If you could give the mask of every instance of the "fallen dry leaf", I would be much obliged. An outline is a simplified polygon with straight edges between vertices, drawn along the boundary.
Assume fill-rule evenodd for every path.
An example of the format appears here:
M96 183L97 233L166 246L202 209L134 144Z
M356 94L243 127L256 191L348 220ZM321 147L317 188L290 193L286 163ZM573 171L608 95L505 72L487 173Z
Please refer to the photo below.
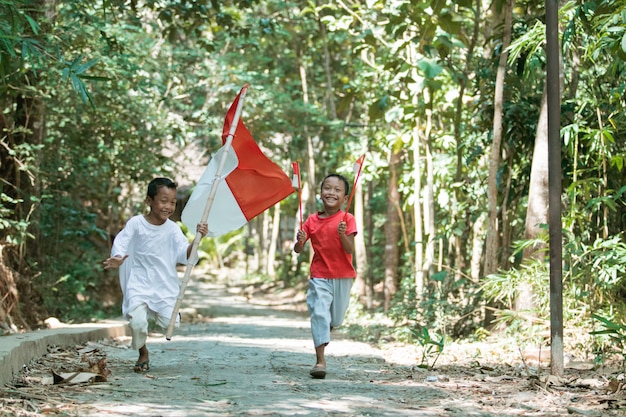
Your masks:
M99 374L88 372L60 373L52 372L52 377L46 377L41 380L42 385L76 384L91 383L105 382L108 380L104 376Z

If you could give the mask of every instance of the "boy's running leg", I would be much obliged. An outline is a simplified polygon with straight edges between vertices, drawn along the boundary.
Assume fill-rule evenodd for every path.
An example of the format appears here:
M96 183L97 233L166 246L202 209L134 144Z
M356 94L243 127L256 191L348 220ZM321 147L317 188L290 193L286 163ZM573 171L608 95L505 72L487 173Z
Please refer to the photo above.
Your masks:
M146 346L146 342L148 333L148 307L144 303L136 307L128 313L129 319L129 324L132 334L132 340L131 347L139 351L139 357L133 369L137 372L143 372L149 370L149 352Z
M351 288L355 280L351 278L345 278L343 279L335 279L331 280L333 297L331 307L330 306L331 320L330 325L331 329L338 327L343 323L347 309L348 309L350 301L350 294Z
M332 302L332 287L328 279L323 279L311 278L309 281L309 287L307 293L307 305L310 316L311 328L316 354L316 365L310 370L310 375L316 378L324 378L326 375L325 346L330 342L330 328L331 314L330 310Z

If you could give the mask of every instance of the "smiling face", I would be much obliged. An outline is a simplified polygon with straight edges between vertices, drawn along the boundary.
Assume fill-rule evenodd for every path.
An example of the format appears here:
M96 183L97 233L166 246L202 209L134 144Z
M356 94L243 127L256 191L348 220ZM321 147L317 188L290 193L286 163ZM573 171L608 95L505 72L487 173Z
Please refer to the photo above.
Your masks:
M342 204L345 202L347 195L345 183L341 178L333 176L328 176L322 184L320 196L327 214L333 214L341 209Z
M172 188L165 186L159 186L156 195L153 197L147 196L146 203L150 208L150 213L145 217L151 224L160 225L166 222L167 219L174 213L176 206L176 188Z

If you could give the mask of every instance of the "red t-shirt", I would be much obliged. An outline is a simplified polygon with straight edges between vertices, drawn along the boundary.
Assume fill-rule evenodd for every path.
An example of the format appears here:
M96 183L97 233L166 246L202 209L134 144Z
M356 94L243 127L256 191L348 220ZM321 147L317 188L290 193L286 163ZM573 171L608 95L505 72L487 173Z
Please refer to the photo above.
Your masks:
M303 229L307 234L307 238L310 239L314 253L310 268L310 276L316 278L356 278L356 272L352 264L352 255L345 252L341 243L337 229L340 221L342 221L345 213L341 210L330 217L324 218L320 218L318 213L312 215L307 218L303 225ZM348 213L345 220L347 226L346 235L357 234L356 223L354 217Z

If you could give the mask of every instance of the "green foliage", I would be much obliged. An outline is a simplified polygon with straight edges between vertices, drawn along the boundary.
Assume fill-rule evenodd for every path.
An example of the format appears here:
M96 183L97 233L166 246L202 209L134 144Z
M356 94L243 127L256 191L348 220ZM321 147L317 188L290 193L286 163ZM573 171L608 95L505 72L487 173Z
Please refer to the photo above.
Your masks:
M622 309L623 305L620 301L624 292L624 277L626 277L626 246L619 235L605 239L598 239L589 245L575 236L565 233L570 239L564 246L564 267L563 282L564 288L563 297L565 321L574 321L581 327L589 327L589 312ZM527 328L529 321L535 321L538 326L534 332L525 331L527 341L533 339L533 333L541 331L549 322L549 282L550 278L549 263L544 259L531 259L516 268L486 277L481 288L486 299L500 303L504 308L496 313L497 320L509 334L521 334L521 328ZM513 307L518 289L523 285L529 286L535 295L532 311L524 312L514 311ZM532 242L523 242L517 247L521 250Z
M626 265L626 245L620 236L613 236L606 239L597 239L590 244L573 240L565 248L570 267L565 272L565 277L571 284L571 288L577 300L582 301L590 307L591 311L600 311L620 302L621 295L625 289Z
M201 240L197 251L199 262L209 263L216 268L223 268L237 265L237 258L242 254L245 233L245 229L243 228L225 234L215 238L206 237ZM191 243L195 237L195 233L189 232L183 223L179 221L179 225L188 238Z
M429 328L423 327L420 329L411 329L411 332L414 338L422 348L422 352L420 364L418 366L428 369L434 369L437 360L443 351L445 343L444 335L440 337L430 333Z
M597 354L597 360L602 362L607 358L613 355L617 355L621 356L622 363L622 367L626 366L626 354L625 350L626 346L626 326L596 314L592 314L591 317L600 323L602 329L590 332L591 335L596 336ZM609 339L608 342L604 339L605 335Z
M26 242L27 238L32 238L33 236L28 230L29 222L22 220L13 220L14 211L13 207L23 201L21 200L13 198L4 193L0 193L0 230L2 234L6 234L7 243L18 246Z
M98 62L95 58L82 64L83 57L79 56L70 62L64 60L66 67L63 69L62 74L63 79L69 78L75 91L79 94L84 102L88 102L95 110L95 107L92 96L89 92L82 78L93 80L99 79L102 80L107 80L103 77L94 77L86 75L86 72Z

